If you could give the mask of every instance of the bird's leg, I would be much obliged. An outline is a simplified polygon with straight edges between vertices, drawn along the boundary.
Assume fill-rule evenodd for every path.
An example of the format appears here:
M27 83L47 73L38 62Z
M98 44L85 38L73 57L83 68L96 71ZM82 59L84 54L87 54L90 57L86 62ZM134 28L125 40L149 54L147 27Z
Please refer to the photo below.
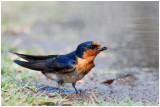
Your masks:
M62 80L58 80L60 81L57 81L58 87L57 87L59 91L59 94L63 94L62 93L60 89L60 85L61 87L64 82Z
M72 85L76 92L77 95L78 93L78 92L75 86L76 84L77 83L72 83Z
M62 93L59 87L61 86L58 84L58 87L57 87L59 91L59 95L60 94Z

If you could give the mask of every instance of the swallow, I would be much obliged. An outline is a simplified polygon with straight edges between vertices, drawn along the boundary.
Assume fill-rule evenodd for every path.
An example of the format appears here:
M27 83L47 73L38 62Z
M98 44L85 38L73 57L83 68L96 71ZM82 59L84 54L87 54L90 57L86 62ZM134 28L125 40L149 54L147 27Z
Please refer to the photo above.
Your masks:
M64 55L48 55L44 56L28 55L11 52L22 58L27 61L14 60L15 63L23 67L34 70L40 71L48 78L57 82L57 88L59 89L59 93L61 93L60 86L64 84L62 83L72 83L73 88L75 89L76 93L78 93L78 92L75 86L77 81L82 79L86 74L88 74L95 65L94 62L95 57L102 51L106 50L108 48L106 47L101 47L101 44L98 43L93 41L89 41L79 44L75 51L72 52Z

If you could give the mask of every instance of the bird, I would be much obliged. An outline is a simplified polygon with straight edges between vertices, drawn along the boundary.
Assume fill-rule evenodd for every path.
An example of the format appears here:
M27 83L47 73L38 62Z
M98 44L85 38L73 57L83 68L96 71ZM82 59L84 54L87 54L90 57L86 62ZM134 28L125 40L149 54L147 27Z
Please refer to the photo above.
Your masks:
M21 66L32 70L41 71L41 73L45 75L48 78L52 80L56 81L58 90L59 90L59 93L61 93L60 86L61 86L65 83L72 83L72 85L77 95L78 93L78 92L75 86L77 81L81 80L84 76L88 74L95 65L94 62L95 57L101 52L107 49L107 47L103 47L97 42L92 41L88 41L82 43L77 46L76 50L67 54L61 55L47 55L43 56L39 55L29 55L12 52L14 54L24 59L26 61L17 60L13 60L13 62Z

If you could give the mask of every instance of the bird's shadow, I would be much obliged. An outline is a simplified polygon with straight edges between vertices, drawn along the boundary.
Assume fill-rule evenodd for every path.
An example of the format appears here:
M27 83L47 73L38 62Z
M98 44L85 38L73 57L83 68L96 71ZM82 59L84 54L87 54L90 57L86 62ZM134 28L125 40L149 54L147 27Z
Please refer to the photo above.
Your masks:
M28 84L28 86L34 86L36 84L37 89L38 87L38 92L44 92L45 91L49 93L59 93L59 89L57 87L53 87L41 84L39 84L36 82L29 82L29 83L26 81L22 81L20 82L16 85L21 85L26 86L24 85ZM75 90L74 89L66 88L61 87L60 89L63 94L76 94ZM78 93L81 93L85 91L86 90L81 89L77 89Z
M34 86L36 84L37 89L38 87L38 92L44 92L45 91L49 93L59 93L59 89L55 87L48 86L46 85L36 83L38 82L33 81L28 83L28 81L20 81L22 82L18 82L17 86L18 85L26 86L24 85L28 84L28 86ZM75 90L73 89L67 88L63 88L61 87L60 89L63 94L76 94ZM81 89L77 89L78 91L78 93L81 93L85 91Z
M38 91L41 92L45 91L49 93L59 93L59 89L55 87L47 86L43 86L39 87ZM72 89L60 88L61 92L64 94L75 94L76 93L74 89ZM82 90L77 90L80 91Z
M44 92L45 91L49 93L59 93L59 89L55 87L47 86L41 86L40 88L39 86L38 92ZM76 94L75 90L73 89L64 88L60 88L61 92L64 94ZM86 90L81 89L77 89L78 93L80 94L86 91Z

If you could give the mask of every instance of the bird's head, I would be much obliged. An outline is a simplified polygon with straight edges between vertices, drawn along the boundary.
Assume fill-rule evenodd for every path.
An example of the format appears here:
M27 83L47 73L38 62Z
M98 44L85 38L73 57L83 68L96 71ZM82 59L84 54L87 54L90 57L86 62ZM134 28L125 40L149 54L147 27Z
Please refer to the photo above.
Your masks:
M107 47L101 47L101 45L99 43L91 41L87 41L87 42L82 43L79 45L78 46L76 50L76 53L79 58L88 59L86 58L91 58L92 56L93 60L99 52L100 53L102 51L103 51L107 49Z

